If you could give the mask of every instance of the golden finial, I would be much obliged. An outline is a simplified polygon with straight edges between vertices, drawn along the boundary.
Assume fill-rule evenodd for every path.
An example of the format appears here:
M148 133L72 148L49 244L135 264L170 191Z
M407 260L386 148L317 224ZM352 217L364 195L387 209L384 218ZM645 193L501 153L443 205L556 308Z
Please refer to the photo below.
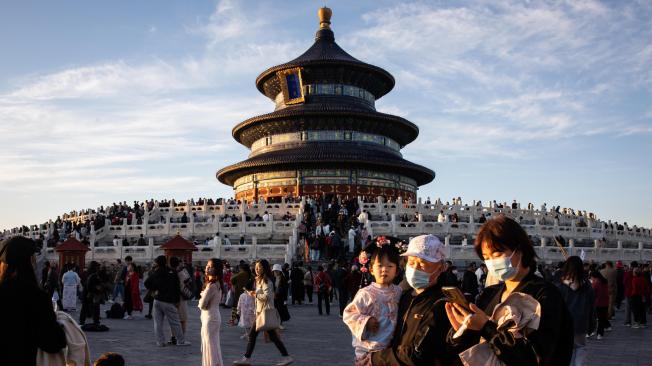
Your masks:
M318 10L318 15L320 22L320 29L330 29L330 24L331 24L330 20L332 15L332 10L327 7L323 7Z

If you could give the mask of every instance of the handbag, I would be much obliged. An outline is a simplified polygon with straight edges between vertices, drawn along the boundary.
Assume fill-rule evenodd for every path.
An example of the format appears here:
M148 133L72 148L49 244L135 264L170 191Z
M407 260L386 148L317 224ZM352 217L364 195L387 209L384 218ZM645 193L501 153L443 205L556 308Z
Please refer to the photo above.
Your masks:
M266 302L263 310L256 315L256 330L257 332L274 330L279 328L281 323L280 316L276 308L275 308L267 302Z

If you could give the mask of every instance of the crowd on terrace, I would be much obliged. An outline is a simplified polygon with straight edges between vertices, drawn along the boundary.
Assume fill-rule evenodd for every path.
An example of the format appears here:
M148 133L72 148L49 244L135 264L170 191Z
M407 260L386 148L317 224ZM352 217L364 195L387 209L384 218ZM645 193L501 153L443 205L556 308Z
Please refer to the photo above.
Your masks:
M471 215L462 215L466 211L478 215L473 217L474 222L483 223L491 213L510 212L519 223L532 226L537 218L540 225L567 225L571 222L577 227L600 227L603 223L608 230L650 234L650 230L617 222L601 221L594 213L584 210L554 206L550 209L545 202L537 210L532 202L523 207L515 199L512 203L491 201L486 208L481 201L463 202L460 196L448 201L426 199L422 204L429 208L432 214L420 214L414 201L365 197L361 199L329 195L325 197L321 196L285 197L284 203L299 203L304 197L303 221L298 227L302 239L322 240L306 234L322 228L325 237L334 231L342 238L346 238L351 227L364 240L364 229L366 221L391 221L391 215L385 210L377 211L371 208L380 202L388 208L395 208L400 205L408 211L396 216L395 220L402 223L424 222L455 223L470 222ZM51 247L71 236L88 244L92 226L97 231L108 222L112 225L142 225L148 212L148 224L173 223L203 223L251 221L255 222L282 221L290 222L296 220L296 212L288 212L276 217L268 212L251 214L245 209L242 214L220 214L214 211L179 210L178 208L221 205L238 206L242 204L240 200L220 198L199 198L180 202L173 200L155 200L135 201L130 205L126 201L91 209L84 209L62 214L50 222L37 225L17 227L0 233L0 238L16 235L26 235L38 231L38 239ZM279 203L280 198L266 200L261 197L255 202L244 202L248 206ZM164 214L163 209L176 208L176 214ZM50 224L51 231L44 236L43 232L48 230ZM414 212L410 211L411 206L415 208Z

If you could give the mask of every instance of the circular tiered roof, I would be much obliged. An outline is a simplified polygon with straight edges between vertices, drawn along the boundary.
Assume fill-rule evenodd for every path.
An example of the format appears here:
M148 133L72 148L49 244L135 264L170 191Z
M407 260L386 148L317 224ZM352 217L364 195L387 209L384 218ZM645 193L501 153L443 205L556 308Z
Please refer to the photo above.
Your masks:
M391 74L379 67L362 62L345 52L335 41L333 32L330 28L330 10L323 7L320 11L320 28L317 32L314 44L300 56L289 62L266 69L256 80L257 89L276 102L276 111L251 118L236 125L232 131L233 138L250 149L255 142L264 144L248 159L221 169L216 174L218 181L232 186L239 178L250 174L301 169L330 169L335 168L362 169L411 178L419 186L431 182L436 174L431 170L403 159L398 150L416 139L419 132L418 126L403 118L379 112L374 109L374 101L391 91L395 82ZM313 131L350 131L344 140L314 139L304 134ZM353 138L351 132L378 136L380 142L370 143ZM288 142L282 135L301 132L300 137ZM289 98L289 87L288 74L293 78L293 98ZM398 188L403 181L394 180L393 184ZM298 177L297 185L303 184Z
M286 63L269 68L259 75L256 81L258 90L273 100L281 91L281 86L276 76L278 71L300 67L304 69L302 76L308 83L313 80L336 80L340 82L361 87L372 93L378 99L385 95L394 87L395 81L390 73L381 68L358 60L342 49L335 41L334 33L330 28L330 17L328 17L328 25L324 26L325 17L320 14L322 28L317 31L314 44L300 56Z

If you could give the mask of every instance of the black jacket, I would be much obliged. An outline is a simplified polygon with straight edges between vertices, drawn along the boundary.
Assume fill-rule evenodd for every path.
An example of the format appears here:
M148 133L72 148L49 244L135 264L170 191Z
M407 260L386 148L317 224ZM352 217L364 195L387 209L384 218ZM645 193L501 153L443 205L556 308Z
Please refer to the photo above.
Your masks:
M177 273L169 267L165 267L163 268L159 268L150 275L144 283L145 287L149 290L155 291L154 299L163 302L176 304L181 300L180 293L180 285Z
M3 329L0 333L0 355L2 355L2 364L12 365L31 366L36 364L36 356L38 348L51 353L56 353L66 346L65 334L61 326L57 323L55 314L52 307L52 303L47 294L36 285L18 280L8 280L0 285L0 323Z
M568 365L571 359L574 342L573 321L565 303L557 287L530 272L521 282L514 291L530 295L541 304L541 318L538 330L533 331L524 338L515 339L508 331L498 330L494 322L488 321L481 331L466 331L463 336L454 341L450 336L454 333L449 334L448 343L457 345L464 350L478 343L481 336L489 343L499 359L509 366L526 366L533 365L551 366ZM485 288L479 296L477 305L489 316L499 302L506 285L503 283Z
M451 327L445 311L445 302L439 300L443 298L440 285L434 285L415 297L411 288L404 292L400 299L396 327L391 346L384 350L372 353L372 362L374 366L461 365L454 346L446 344L446 337Z

